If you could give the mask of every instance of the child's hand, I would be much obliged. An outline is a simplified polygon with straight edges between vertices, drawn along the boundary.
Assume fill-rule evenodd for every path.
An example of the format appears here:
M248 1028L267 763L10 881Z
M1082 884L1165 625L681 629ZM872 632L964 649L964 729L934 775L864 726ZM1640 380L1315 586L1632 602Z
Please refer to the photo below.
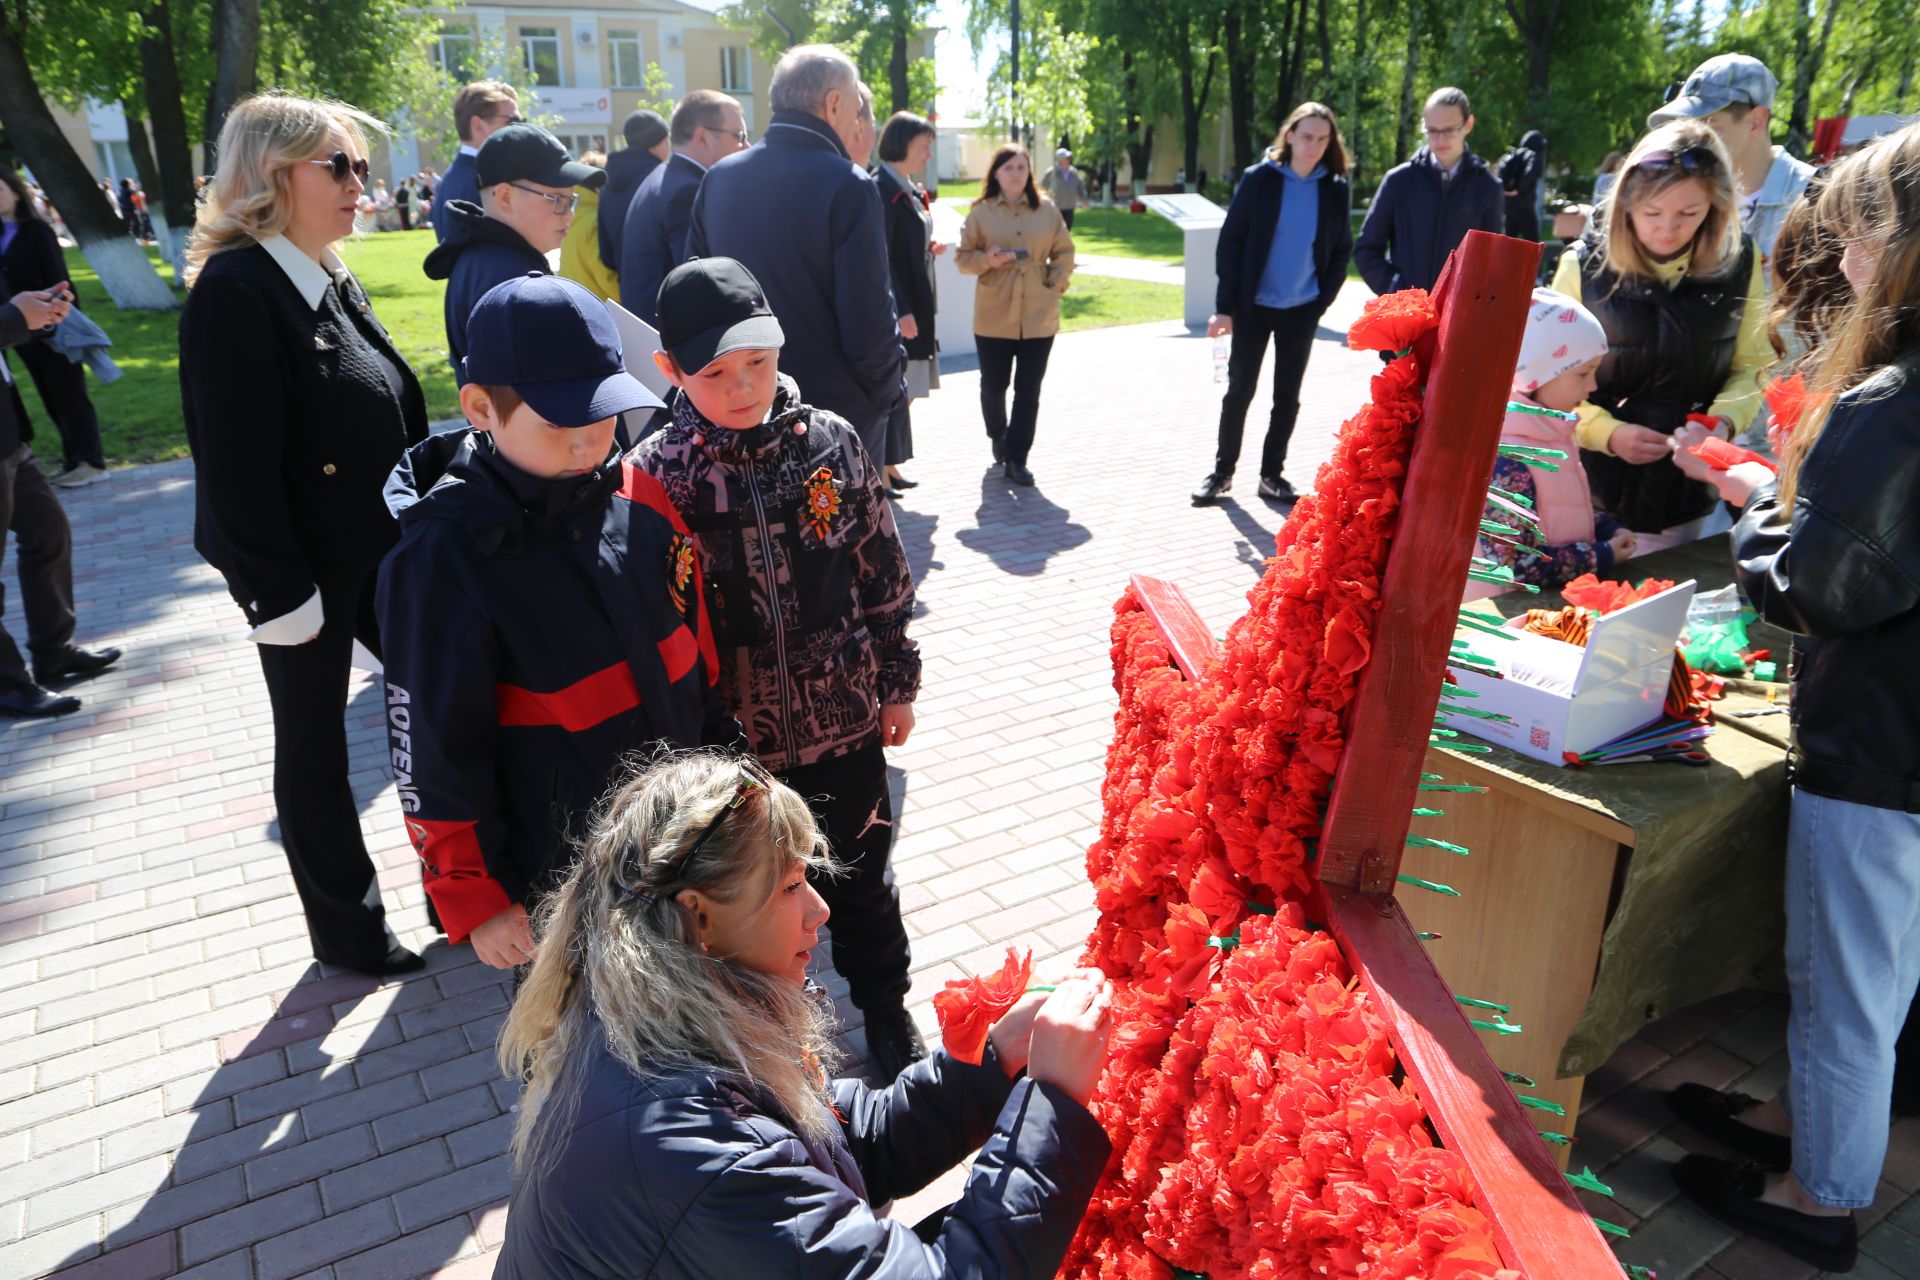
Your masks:
M1632 558L1637 541L1636 536L1631 530L1621 529L1608 539L1608 544L1612 549L1616 562Z
M1642 465L1655 462L1667 457L1673 452L1674 440L1669 436L1638 424L1622 423L1616 427L1608 442L1608 450L1618 457L1630 463Z
M989 1037L996 1055L1009 1079L1016 1078L1029 1062L1033 1029L1038 1013L1051 993L1031 990L990 1028ZM1096 968L1075 969L1063 978L1043 980L1051 986L1071 980L1099 983L1105 980L1105 974Z
M904 745L916 721L911 704L884 704L880 707L879 718L884 747L896 747Z
M472 931L469 938L476 955L483 963L498 969L510 969L531 959L534 952L534 942L528 913L523 905L514 904L487 920Z
M1061 984L1040 1009L1034 1024L1028 1072L1032 1079L1055 1084L1084 1106L1090 1100L1105 1064L1112 1026L1109 1011L1112 990L1104 978L1096 982L1075 978Z

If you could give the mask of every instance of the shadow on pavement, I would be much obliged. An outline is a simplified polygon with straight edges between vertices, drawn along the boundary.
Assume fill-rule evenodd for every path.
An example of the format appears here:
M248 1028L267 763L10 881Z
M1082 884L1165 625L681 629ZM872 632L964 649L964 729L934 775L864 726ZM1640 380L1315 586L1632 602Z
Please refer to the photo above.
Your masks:
M1004 572L1021 576L1034 576L1044 572L1048 560L1054 555L1076 548L1091 540L1091 530L1070 520L1068 510L1045 497L1042 484L1031 487L1016 485L1006 479L1000 466L993 466L982 477L980 503L975 513L976 527L958 531L956 538L969 549L987 556Z

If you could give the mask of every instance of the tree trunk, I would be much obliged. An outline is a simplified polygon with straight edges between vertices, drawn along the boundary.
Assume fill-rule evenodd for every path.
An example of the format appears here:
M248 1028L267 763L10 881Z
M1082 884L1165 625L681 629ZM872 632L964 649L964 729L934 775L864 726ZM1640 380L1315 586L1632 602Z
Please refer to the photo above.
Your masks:
M152 227L155 241L161 246L163 255L167 254L173 240L172 229L164 202L160 197L161 185L159 173L149 141L144 106L126 98L121 104L128 131L128 147L141 189L149 195L148 217ZM181 281L181 263L172 259L175 285Z
M178 305L173 293L108 204L80 156L74 152L51 113L14 32L0 24L0 121L20 159L29 167L117 307L130 310L168 310Z
M1544 116L1549 97L1552 47L1562 0L1506 0L1505 8L1527 52L1528 66L1526 127L1537 127Z
M1178 47L1176 55L1179 59L1182 103L1183 151L1187 188L1197 190L1199 165L1199 136L1201 124L1218 60L1217 33L1209 38L1207 60L1204 75L1196 87L1191 24L1186 10L1182 9L1177 28Z
M1349 192L1359 188L1363 153L1360 110L1361 96L1361 85L1368 47L1366 39L1367 0L1355 0L1355 29L1354 52L1345 139L1348 156Z
M1419 56L1420 12L1420 0L1408 0L1408 32L1400 99L1400 108L1394 155L1397 160L1405 159L1411 154L1409 145L1412 125Z
M1285 8L1281 18L1279 55L1280 59L1275 89L1274 118L1276 129L1297 103L1305 53L1302 37L1306 24L1307 0L1285 0Z
M141 61L159 180L158 188L148 184L150 212L159 206L168 230L160 239L177 280L184 278L184 256L187 237L195 220L194 178L183 98L167 0L153 0L142 15Z
M1317 33L1321 59L1320 80L1325 81L1332 77L1333 59L1327 0L1317 0Z
M1255 163L1252 74L1251 59L1242 57L1242 17L1239 5L1229 8L1223 27L1228 73L1228 110L1231 121L1234 172L1240 173Z
M893 112L917 110L912 101L908 75L909 62L908 39L911 32L912 7L909 0L889 0L889 15L892 32L891 50L888 70Z
M1151 123L1146 124L1143 131L1139 99L1139 75L1132 52L1122 54L1126 142L1133 193L1136 197L1144 192L1149 176L1152 152L1153 128Z
M1827 0L1818 42L1814 43L1811 37L1810 0L1799 0L1795 29L1795 86L1785 147L1795 155L1803 158L1809 153L1811 138L1811 93L1822 67L1825 54L1841 0Z
M216 64L214 80L206 106L204 141L206 170L211 173L217 166L217 148L219 133L229 112L236 103L256 91L258 80L258 57L261 25L260 0L213 0L210 41Z

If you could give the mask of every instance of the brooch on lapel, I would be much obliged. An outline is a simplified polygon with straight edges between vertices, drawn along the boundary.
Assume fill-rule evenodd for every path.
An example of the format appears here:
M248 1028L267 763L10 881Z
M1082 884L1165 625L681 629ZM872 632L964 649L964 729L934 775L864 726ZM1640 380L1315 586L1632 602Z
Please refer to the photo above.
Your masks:
M825 539L841 507L839 488L830 469L823 465L809 476L806 494L806 520L817 538Z
M314 347L316 351L330 351L334 349L332 344L327 341L326 336L317 332L314 336Z
M684 616L688 608L687 590L697 566L695 547L687 536L676 532L668 545L668 569L669 593L676 610Z

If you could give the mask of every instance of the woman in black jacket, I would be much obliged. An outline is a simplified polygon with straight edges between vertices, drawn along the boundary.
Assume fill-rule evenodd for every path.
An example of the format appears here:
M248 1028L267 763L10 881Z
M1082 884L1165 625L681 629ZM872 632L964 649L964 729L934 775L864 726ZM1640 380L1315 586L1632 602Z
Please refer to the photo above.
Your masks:
M49 479L60 487L79 487L107 477L97 412L88 395L84 368L39 339L18 348L33 382L61 438L64 466ZM59 241L52 227L37 216L32 199L19 177L9 169L0 168L0 265L15 290L44 291L69 279Z
M365 129L384 129L375 119L342 104L268 94L237 105L222 130L218 170L187 250L190 295L180 324L180 369L185 425L196 471L196 548L224 576L259 645L275 730L275 794L282 839L303 904L316 959L379 975L417 969L421 963L388 929L350 787L343 713L353 641L380 653L373 608L376 569L399 532L382 499L382 487L404 450L428 434L424 400L416 378L372 313L365 293L330 247L350 234L367 173Z
M1111 1149L1106 1133L1085 1107L1106 1059L1108 988L1098 972L1077 973L1044 998L1031 994L993 1026L981 1064L967 1065L938 1050L881 1089L830 1076L832 1008L807 981L808 957L829 914L806 874L828 860L806 800L747 759L706 751L664 757L612 796L566 881L541 908L538 951L500 1037L502 1069L525 1082L512 1144L516 1170L499 1280L842 1276L881 1280L1052 1275L1059 1269ZM875 1207L919 1190L978 1147L963 1193L942 1217L915 1226L875 1215Z
M1216 248L1216 311L1208 325L1209 338L1231 335L1227 388L1222 400L1215 465L1191 497L1195 506L1210 504L1229 490L1241 449L1246 414L1253 398L1268 342L1274 345L1273 403L1261 455L1258 492L1263 497L1289 503L1296 494L1281 472L1299 408L1299 393L1320 318L1339 292L1352 251L1347 157L1333 112L1323 104L1306 101L1291 111L1263 161L1245 171L1231 202Z
M1850 229L1842 266L1858 298L1817 358L1811 407L1785 444L1780 474L1752 491L1733 537L1740 584L1762 617L1796 633L1787 864L1788 1083L1780 1098L1768 1103L1691 1084L1674 1091L1674 1105L1690 1123L1760 1162L1746 1165L1694 1154L1675 1167L1680 1187L1719 1216L1825 1270L1848 1270L1856 1259L1855 1212L1874 1202L1887 1147L1895 1041L1920 981L1920 690L1911 659L1920 644L1920 523L1913 518L1920 485L1920 126L1910 125L1837 166L1819 209L1822 222Z
M936 135L934 124L910 112L896 112L887 122L877 145L880 164L872 170L885 208L891 284L907 361L905 370L909 401L927 397L939 384L935 286L932 259L948 247L934 241L930 196L917 179L931 159ZM909 405L903 401L889 429L886 481L895 491L916 486L898 474L898 464L912 457Z

